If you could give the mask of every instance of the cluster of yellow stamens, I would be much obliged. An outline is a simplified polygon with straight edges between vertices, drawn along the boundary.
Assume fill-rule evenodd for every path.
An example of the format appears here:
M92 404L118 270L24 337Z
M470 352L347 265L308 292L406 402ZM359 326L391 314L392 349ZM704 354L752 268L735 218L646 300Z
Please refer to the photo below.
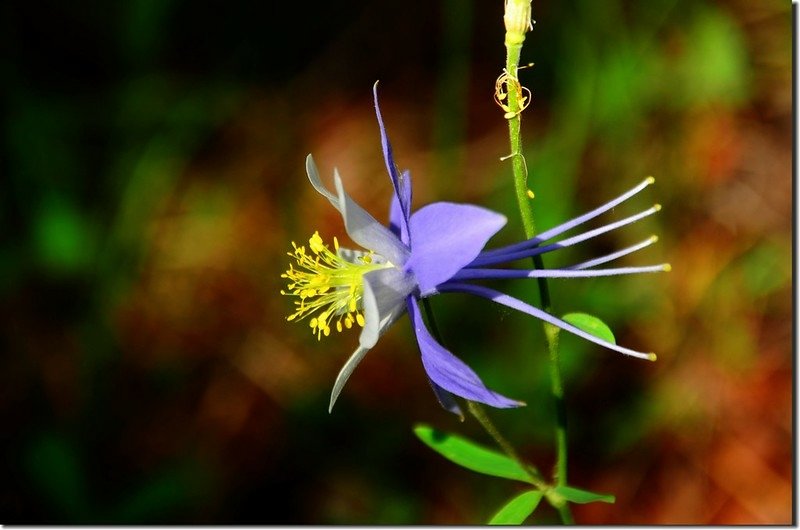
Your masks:
M333 253L323 241L316 231L309 240L310 253L304 246L298 246L292 241L294 251L287 254L296 261L296 267L290 263L290 267L281 277L288 280L288 291L281 290L281 294L300 298L294 302L296 311L287 318L288 321L301 320L307 316L313 315L309 324L318 339L331 333L330 324L335 321L335 327L338 332L352 327L354 323L364 327L364 318L362 311L363 275L371 271L392 266L388 263L375 263L372 252L357 256L355 262L350 262L339 255L339 244L335 237Z

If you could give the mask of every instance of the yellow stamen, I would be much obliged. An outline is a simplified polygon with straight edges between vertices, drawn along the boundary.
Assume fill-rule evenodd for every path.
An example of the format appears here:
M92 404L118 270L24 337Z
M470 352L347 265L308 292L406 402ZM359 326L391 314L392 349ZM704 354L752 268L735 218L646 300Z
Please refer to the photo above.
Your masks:
M335 320L336 332L352 328L354 322L363 327L365 320L362 313L363 277L368 272L393 266L391 263L374 259L371 252L357 257L356 262L350 262L338 255L339 245L338 240L334 237L334 253L329 249L316 231L309 239L310 254L304 246L298 246L292 241L293 251L287 254L296 261L281 277L288 280L288 291L281 290L282 295L298 297L295 301L295 312L287 317L288 321L301 320L307 316L313 315L308 324L318 339L331 333L331 321Z

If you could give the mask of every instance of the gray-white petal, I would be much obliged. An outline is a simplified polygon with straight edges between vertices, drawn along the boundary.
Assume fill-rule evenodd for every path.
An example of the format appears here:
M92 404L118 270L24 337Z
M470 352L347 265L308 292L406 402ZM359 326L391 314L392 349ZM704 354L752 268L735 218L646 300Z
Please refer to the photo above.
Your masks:
M380 223L350 197L344 190L338 171L334 171L334 179L339 201L338 208L342 215L346 230L351 239L364 248L371 250L384 257L396 265L403 265L407 260L411 251L387 227Z
M416 289L416 282L412 274L405 273L399 269L393 267L373 271L363 276L363 294L362 299L365 324L360 335L359 342L362 347L370 348L374 346L382 334L405 310L407 296Z
M329 405L329 413L331 412L333 407L345 384L354 370L369 350L370 349L359 346L344 365L337 376L331 395Z
M337 255L349 263L360 264L364 263L361 258L370 255L370 252L354 249L350 249L343 247L339 247L337 250ZM373 253L370 258L372 264L385 264L387 260L383 257Z
M325 187L321 180L318 169L311 154L309 154L306 159L306 169L309 180L316 191L328 199L335 208L340 211L340 202L338 198Z
M350 376L361 361L370 348L359 345L359 346L344 365L337 376L331 395L329 406L329 414L333 407ZM385 331L389 329L394 322L405 312L405 305L401 304L385 315L379 324L378 337L382 336Z
M360 336L360 345L350 357L340 371L336 379L331 395L329 407L330 412L349 377L368 351L389 328L406 310L406 298L416 287L414 277L395 268L385 268L367 273L364 277L363 310L365 323Z

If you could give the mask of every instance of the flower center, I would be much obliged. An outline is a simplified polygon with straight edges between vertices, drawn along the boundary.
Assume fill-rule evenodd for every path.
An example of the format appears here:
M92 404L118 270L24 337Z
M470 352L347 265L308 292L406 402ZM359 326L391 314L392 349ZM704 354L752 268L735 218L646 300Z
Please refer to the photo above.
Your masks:
M294 251L287 254L295 261L281 277L288 280L288 291L281 291L282 295L293 296L300 299L294 301L296 311L287 317L288 321L298 321L313 315L309 324L318 339L331 333L330 323L334 321L336 329L339 333L345 328L349 329L356 323L363 328L364 318L362 313L363 277L366 273L393 266L372 252L364 253L344 250L340 253L338 240L334 238L334 253L325 245L317 231L309 239L309 247L311 252L307 252L305 246L298 246L293 242Z

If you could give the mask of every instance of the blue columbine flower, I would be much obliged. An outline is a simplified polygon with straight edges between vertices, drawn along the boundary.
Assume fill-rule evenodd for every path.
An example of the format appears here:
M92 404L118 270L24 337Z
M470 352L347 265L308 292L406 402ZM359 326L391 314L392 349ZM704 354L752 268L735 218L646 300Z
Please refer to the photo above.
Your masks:
M654 360L655 354L635 351L603 340L518 299L472 281L506 278L572 278L669 271L669 264L642 267L600 268L596 267L648 246L658 240L655 236L620 251L560 269L530 270L500 268L496 266L567 247L637 221L658 211L658 205L633 216L553 243L544 244L613 208L654 182L651 176L634 188L598 208L520 243L486 251L485 244L507 223L503 215L475 205L444 202L432 203L411 214L411 185L409 172L398 172L378 104L376 83L374 90L375 105L386 166L394 188L388 227L378 222L346 193L338 172L334 171L335 195L324 186L311 154L306 158L306 168L311 184L341 213L348 236L367 251L342 249L335 238L332 252L316 231L309 241L309 250L293 243L294 251L289 254L296 261L282 277L288 280L288 290L281 293L296 297L294 313L287 318L291 321L311 317L309 323L318 338L330 335L332 324L339 332L356 324L362 327L358 347L342 368L335 382L330 401L330 410L354 369L387 329L407 311L411 319L424 366L436 396L445 408L458 413L453 395L499 408L517 407L524 404L488 389L474 371L435 340L424 323L418 303L419 299L447 292L462 292L485 298L533 316L609 349L638 358Z

